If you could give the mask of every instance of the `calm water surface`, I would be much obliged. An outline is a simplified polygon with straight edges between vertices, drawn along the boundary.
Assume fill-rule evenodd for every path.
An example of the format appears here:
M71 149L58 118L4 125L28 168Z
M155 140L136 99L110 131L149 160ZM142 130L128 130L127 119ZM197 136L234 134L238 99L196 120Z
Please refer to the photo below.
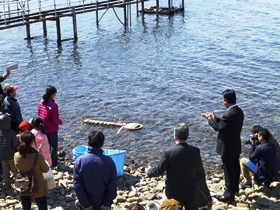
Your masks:
M108 11L103 17L97 29L95 21L95 13L78 15L78 42L64 41L61 46L57 46L55 26L53 22L48 22L48 40L43 40L41 24L31 25L31 35L37 37L29 42L25 40L25 27L0 31L1 60L0 65L1 69L13 62L19 63L20 68L14 71L6 82L20 86L17 95L25 120L37 115L37 104L41 98L47 85L52 84L59 90L56 98L64 124L60 128L59 133L61 140L70 149L76 145L85 143L90 129L101 129L107 137L105 148L126 150L129 157L134 158L139 165L157 161L160 152L172 144L173 127L179 122L187 122L190 126L190 144L200 147L205 162L210 165L217 163L215 149L216 133L209 127L205 119L200 116L203 111L214 111L220 116L225 110L221 101L221 92L228 87L236 90L239 104L245 112L245 118L242 139L245 143L249 134L248 128L253 124L261 124L269 129L279 138L280 107L279 103L280 93L279 89L280 77L280 2L276 0L204 1L193 0L185 2L186 10L171 17L161 16L157 19L155 15L145 15L145 20L143 24L140 16L136 17L134 5L132 9L132 24L126 31L112 11ZM144 128L138 131L130 131L122 130L117 136L118 127L91 126L82 124L83 118L89 118L117 122L137 122L143 124ZM61 19L63 40L72 37L72 25L71 18ZM123 12L120 8L117 12L121 20ZM146 5L155 5L155 2L150 2ZM248 149L244 145L243 152Z

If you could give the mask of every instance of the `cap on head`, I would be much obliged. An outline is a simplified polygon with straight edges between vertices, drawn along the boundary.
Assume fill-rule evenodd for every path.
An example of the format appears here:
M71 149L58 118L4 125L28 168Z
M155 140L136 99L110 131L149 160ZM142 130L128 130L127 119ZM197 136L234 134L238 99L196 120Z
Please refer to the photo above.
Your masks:
M8 96L12 93L18 90L18 86L10 86L6 88L6 93Z
M19 129L22 131L27 131L29 129L30 125L30 123L29 122L25 120L26 121L22 121L19 125Z

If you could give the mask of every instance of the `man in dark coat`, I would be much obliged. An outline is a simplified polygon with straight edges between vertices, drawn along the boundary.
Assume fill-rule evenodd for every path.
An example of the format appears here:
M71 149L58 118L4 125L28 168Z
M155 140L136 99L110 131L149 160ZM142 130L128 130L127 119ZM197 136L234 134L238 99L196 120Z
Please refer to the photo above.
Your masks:
M201 115L207 119L208 119L209 124L214 130L218 132L217 145L216 149L217 153L221 156L222 160L225 180L225 190L223 195L217 196L217 199L223 202L233 203L235 200L235 195L239 190L240 169L239 162L239 158L241 151L241 139L240 137L242 129L244 119L244 115L242 109L237 106L236 101L236 95L234 90L226 90L222 93L223 97L223 103L227 109L224 115L220 118L216 117L215 113L207 112Z
M75 161L74 168L74 187L79 201L82 206L84 210L110 210L114 199L116 197L117 193L116 183L117 179L117 173L115 164L111 157L104 155L101 148L104 143L104 136L102 132L92 131L88 137L88 153L78 157Z
M20 106L16 98L16 91L18 90L18 86L11 86L6 89L6 93L7 95L4 100L3 105L3 110L5 114L11 118L11 129L15 131L16 134L19 134L19 129L18 127L19 125L23 120L21 112Z
M163 154L157 166L146 170L148 177L154 177L159 176L166 172L166 188L165 192L168 199L172 198L180 202L184 206L186 210L194 210L198 209L198 186L197 177L205 176L199 149L186 143L189 134L189 130L187 124L181 123L176 126L174 133L175 144L167 150L163 152Z

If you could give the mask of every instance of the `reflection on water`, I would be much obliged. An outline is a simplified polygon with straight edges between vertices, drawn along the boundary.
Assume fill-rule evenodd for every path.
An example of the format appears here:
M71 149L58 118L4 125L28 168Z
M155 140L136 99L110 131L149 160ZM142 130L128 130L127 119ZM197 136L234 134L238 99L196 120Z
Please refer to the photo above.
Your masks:
M190 143L200 148L205 162L211 164L216 163L215 143L216 135L201 116L203 111L215 111L220 116L225 110L220 100L222 91L227 88L233 88L237 91L238 102L245 114L245 119L242 137L246 142L250 125L257 123L269 128L278 138L279 116L279 92L280 72L279 50L280 19L279 4L276 0L261 1L211 1L190 1L183 15L179 13L171 17L150 15L146 15L143 24L141 16L132 15L132 26L126 29L118 23L114 14L109 10L103 18L100 25L96 28L94 12L78 16L78 42L66 41L59 46L56 42L55 25L48 25L48 39L38 38L28 41L24 40L25 34L25 27L0 31L2 50L0 56L2 69L10 63L19 63L20 68L12 73L7 82L20 86L17 95L25 120L37 115L37 104L42 97L46 86L50 84L54 85L58 91L56 99L64 122L59 131L60 138L70 147L80 144L85 144L90 129L101 129L107 137L105 148L114 149L124 149L141 164L157 161L160 151L169 147L172 142L174 126L180 122L190 123ZM83 118L120 122L137 122L143 124L144 128L138 131L129 131L123 130L117 135L118 128L110 126L91 126L82 124ZM72 22L68 19L63 21L63 29L70 28L61 34L66 38L72 37ZM31 28L32 34L42 34L42 29L39 24Z

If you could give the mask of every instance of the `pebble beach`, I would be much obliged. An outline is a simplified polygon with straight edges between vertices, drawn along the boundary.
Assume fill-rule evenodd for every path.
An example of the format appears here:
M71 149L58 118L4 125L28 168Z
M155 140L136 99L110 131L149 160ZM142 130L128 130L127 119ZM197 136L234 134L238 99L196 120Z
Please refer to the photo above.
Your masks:
M166 198L164 193L165 185L165 175L154 178L148 178L144 172L144 167L131 163L129 164L125 163L124 168L124 175L118 177L117 186L117 195L112 206L112 210L120 210L125 209L133 203L139 203L146 207L147 210L152 208L153 204L159 206ZM223 192L224 183L223 172L221 169L212 169L205 166L206 179L213 201L212 210L233 209L246 210L253 209L257 210L268 209L280 209L280 177L272 183L269 189L259 185L254 184L252 188L240 189L239 193L236 197L236 202L235 206L226 204L218 201L215 197ZM73 159L69 156L65 156L65 158L61 158L59 166L52 170L57 187L50 191L48 197L48 209L53 210L79 210L78 200L74 190L73 179L73 170L74 164ZM2 184L1 182L0 203L0 210L7 210L22 209L19 198L15 195L5 195L2 189ZM38 209L34 201L31 207L35 210ZM126 163L129 158L130 157L126 157Z

